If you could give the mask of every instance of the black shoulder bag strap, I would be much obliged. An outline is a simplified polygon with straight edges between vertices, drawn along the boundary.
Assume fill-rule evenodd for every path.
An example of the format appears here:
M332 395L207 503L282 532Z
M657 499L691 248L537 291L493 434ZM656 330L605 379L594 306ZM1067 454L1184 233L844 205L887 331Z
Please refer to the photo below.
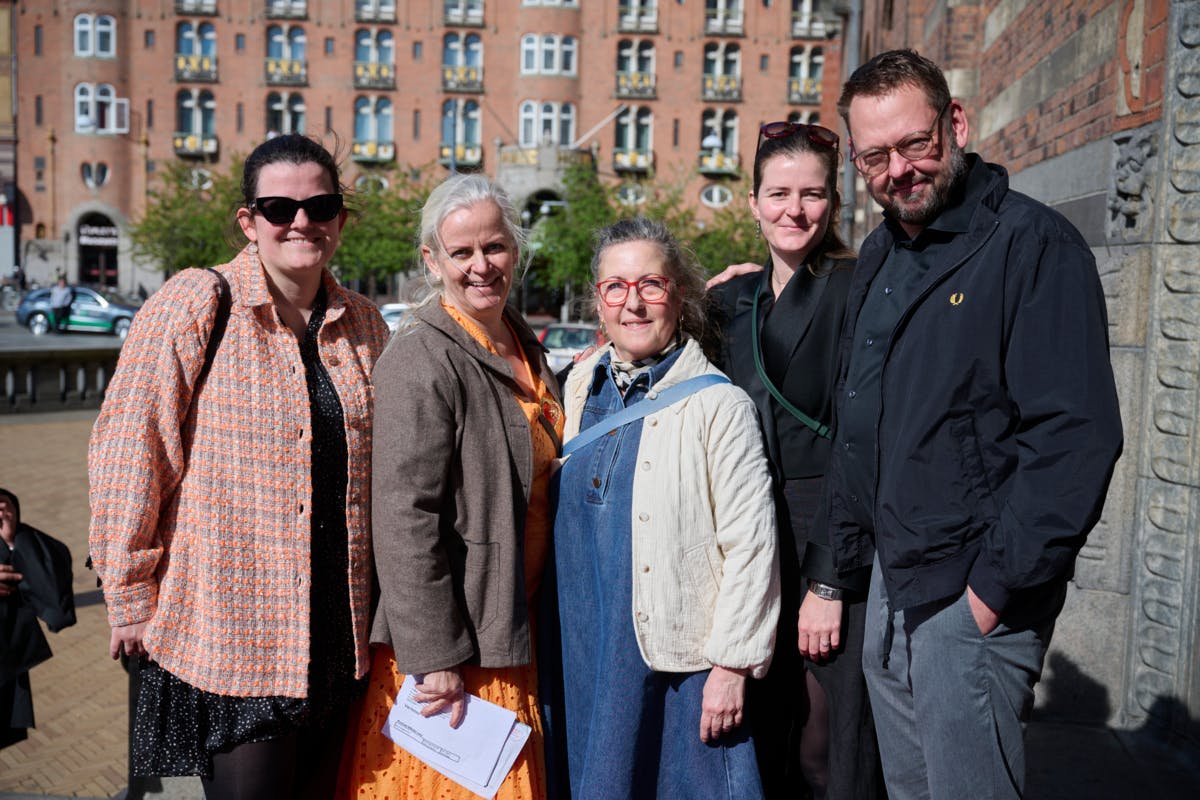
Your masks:
M225 277L215 269L210 267L206 270L211 273L217 278L219 291L216 318L206 348L204 362L193 388L193 402L197 393L207 377L213 361L222 341L231 311L232 300L230 287Z
M758 303L759 293L756 289L754 294L751 333L753 356L757 372L762 382L774 399L795 418L823 438L831 438L831 432L830 427L811 418L788 401L770 379L766 372L761 354L758 312Z

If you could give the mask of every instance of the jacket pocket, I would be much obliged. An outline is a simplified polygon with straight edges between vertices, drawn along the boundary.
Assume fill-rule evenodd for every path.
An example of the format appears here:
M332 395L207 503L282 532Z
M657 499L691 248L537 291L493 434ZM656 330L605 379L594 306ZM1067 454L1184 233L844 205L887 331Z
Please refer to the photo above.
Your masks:
M497 598L489 596L495 593L489 591L489 584L501 580L496 573L496 561L499 551L499 544L492 542L480 542L464 540L466 552L464 560L462 593L466 604L465 613L471 626L477 634L485 630L494 623L499 611Z
M711 612L715 604L720 585L720 568L714 565L709 555L710 546L707 542L692 546L684 551L684 559L688 580L683 592L692 608L705 608L707 617L711 617Z
M957 441L964 475L973 497L978 501L981 514L993 519L997 516L997 506L988 481L986 469L975 430L974 420L970 417L955 420L951 427L951 431Z

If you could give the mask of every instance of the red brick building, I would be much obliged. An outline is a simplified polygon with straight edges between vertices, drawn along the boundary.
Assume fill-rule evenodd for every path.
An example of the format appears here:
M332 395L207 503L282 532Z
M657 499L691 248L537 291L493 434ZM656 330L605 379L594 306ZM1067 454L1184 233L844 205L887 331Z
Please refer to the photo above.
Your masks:
M688 202L716 206L733 200L729 185L753 157L758 125L784 117L835 122L833 105L841 79L841 21L828 0L120 0L45 0L14 4L18 78L19 257L31 276L44 281L61 269L73 280L153 288L160 280L153 266L132 263L127 224L143 215L147 188L165 161L185 158L199 170L224 167L233 153L245 153L271 132L301 131L341 143L349 181L395 169L477 169L497 177L535 216L545 200L557 197L557 177L575 150L591 149L602 175L628 183L633 197L644 180L686 182Z

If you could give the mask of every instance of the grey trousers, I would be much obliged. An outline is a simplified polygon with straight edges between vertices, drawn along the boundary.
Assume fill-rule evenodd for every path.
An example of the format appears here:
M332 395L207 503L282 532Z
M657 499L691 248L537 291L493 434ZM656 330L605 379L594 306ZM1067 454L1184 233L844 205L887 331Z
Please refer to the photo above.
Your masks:
M1002 614L999 626L986 636L980 634L965 594L903 610L890 609L877 557L869 591L863 655L864 671L875 722L886 785L891 800L977 800L1022 798L1025 784L1024 727L1033 706L1033 688L1039 678L1055 621L1065 599L1066 581L1019 596Z

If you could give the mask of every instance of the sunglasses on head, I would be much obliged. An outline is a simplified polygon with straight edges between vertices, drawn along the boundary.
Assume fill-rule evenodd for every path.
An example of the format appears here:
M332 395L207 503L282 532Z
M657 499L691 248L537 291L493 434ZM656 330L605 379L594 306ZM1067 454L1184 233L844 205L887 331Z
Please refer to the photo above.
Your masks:
M343 197L340 193L317 195L301 200L284 197L258 197L250 203L249 208L252 212L259 212L270 223L278 225L293 222L299 209L303 208L309 221L316 222L327 222L335 218L343 208Z
M831 148L835 150L838 148L839 138L835 132L819 125L787 121L779 121L764 124L760 128L756 152L761 146L764 139L779 139L802 133L806 135L810 141L819 146Z

